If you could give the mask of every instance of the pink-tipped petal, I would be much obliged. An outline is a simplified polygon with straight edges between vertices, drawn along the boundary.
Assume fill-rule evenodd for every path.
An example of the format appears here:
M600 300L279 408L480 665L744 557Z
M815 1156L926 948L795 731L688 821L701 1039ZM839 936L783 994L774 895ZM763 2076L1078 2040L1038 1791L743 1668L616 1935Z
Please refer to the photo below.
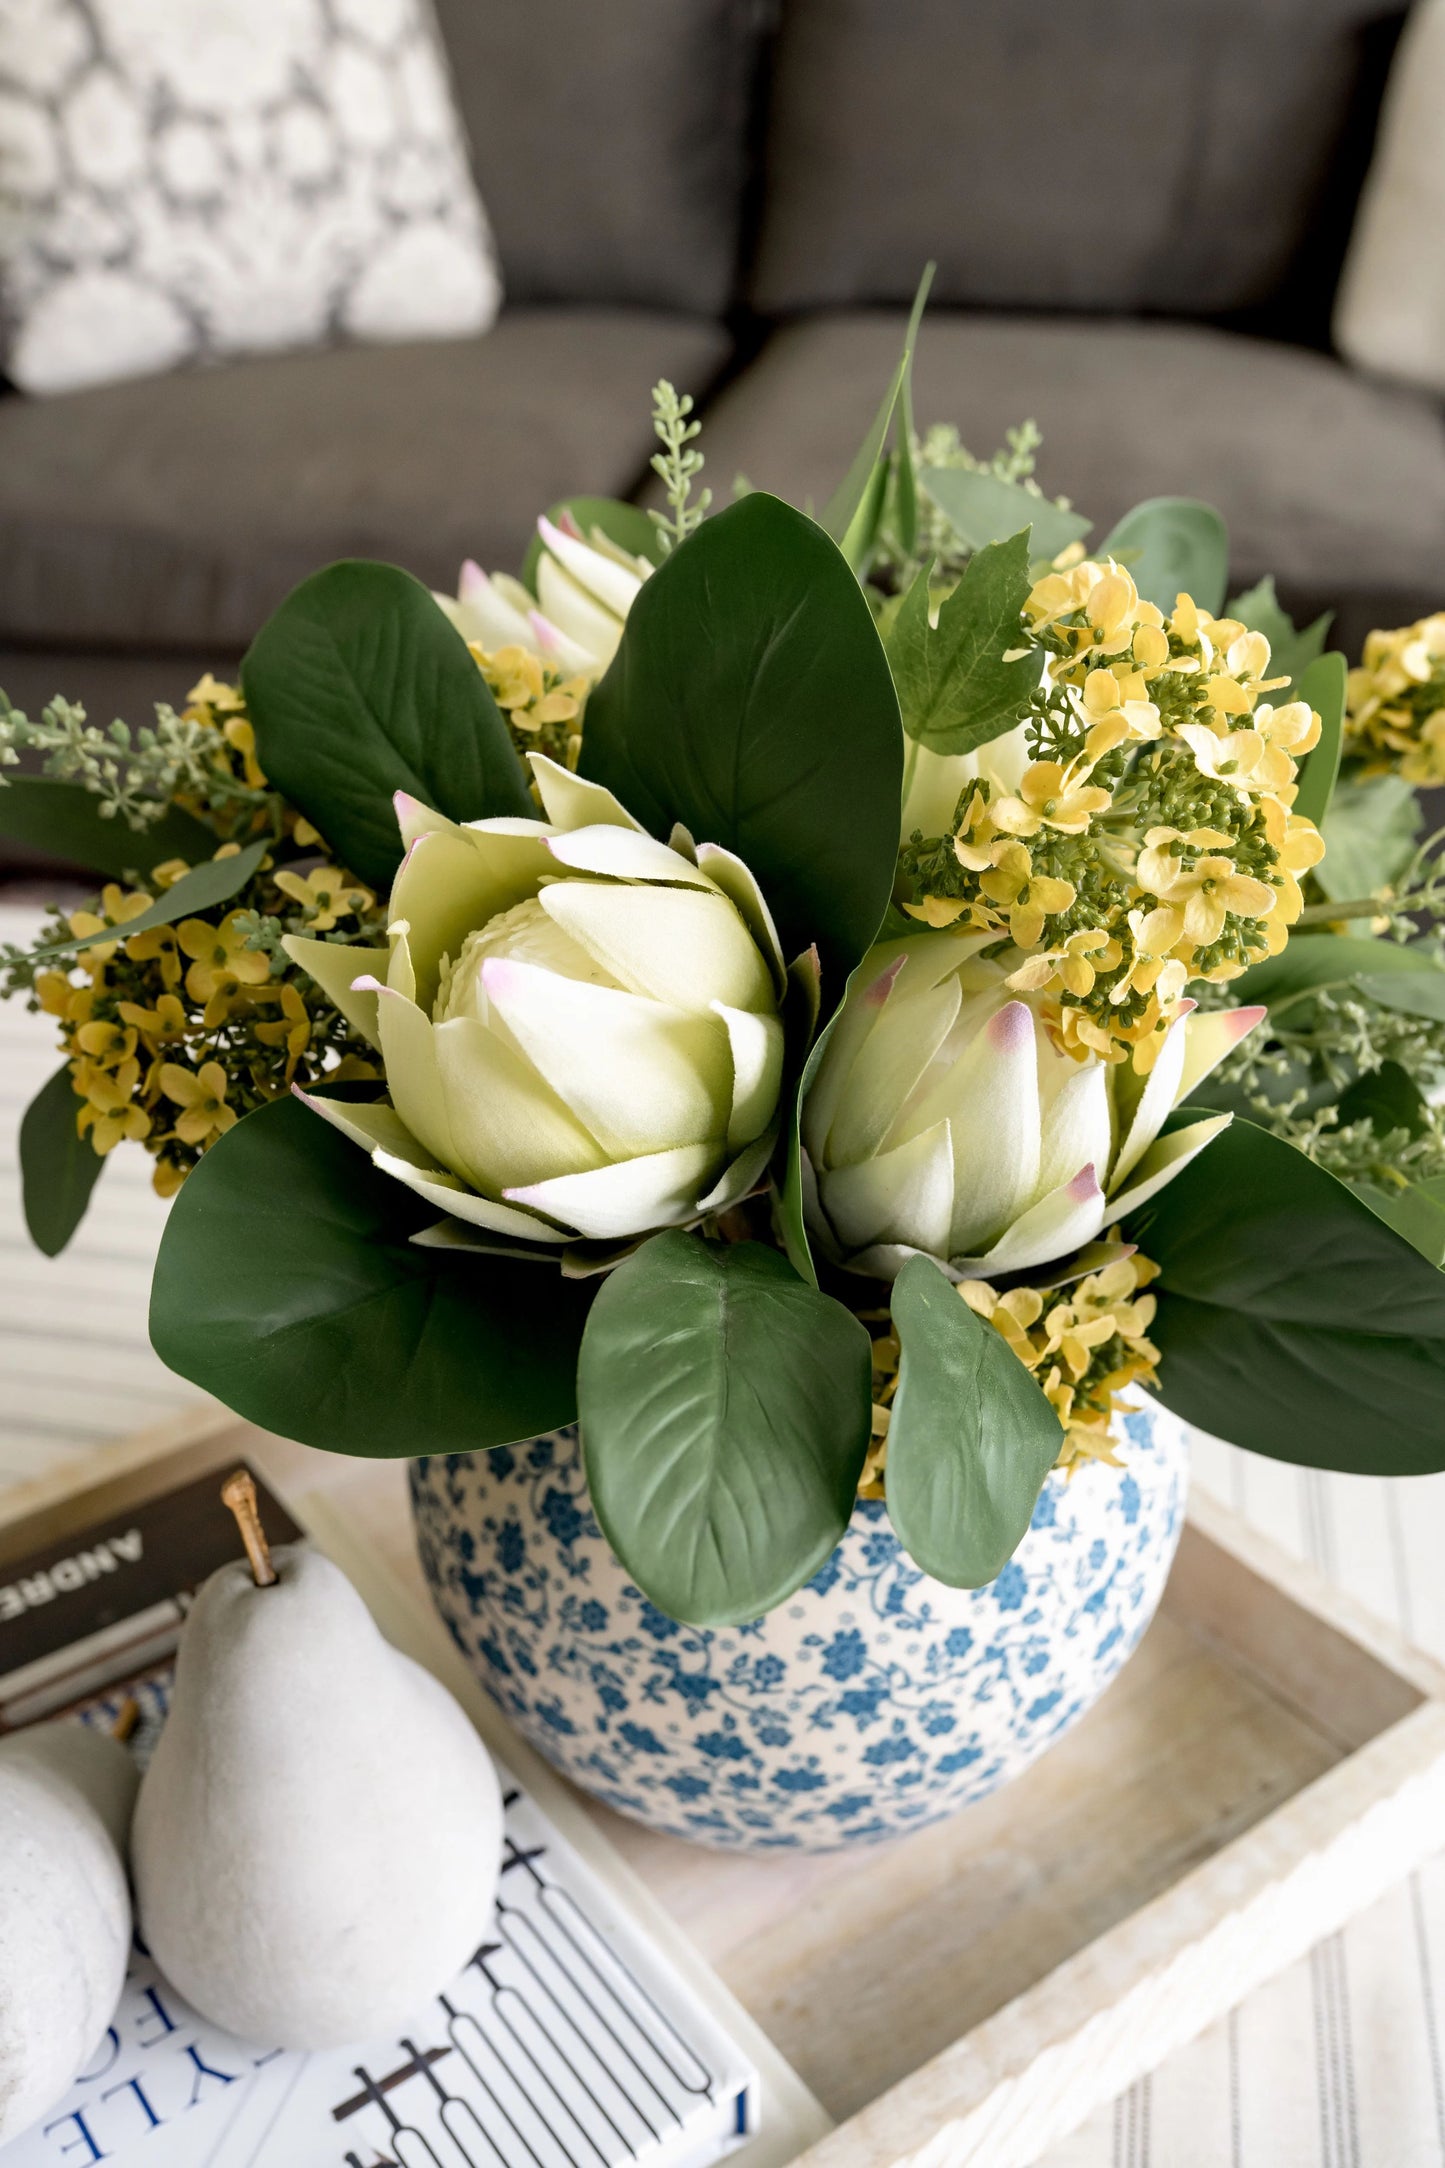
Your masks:
M1016 1054L1033 1041L1034 1025L1032 1013L1025 1002L1014 1001L1007 1004L989 1020L986 1031L990 1045L1000 1054Z
M564 507L559 515L558 526L563 533L578 541L586 539L570 508Z
M469 558L462 565L458 581L458 598L464 602L473 601L482 596L490 595L492 588L489 578L476 561Z
M864 997L865 1005L879 1010L885 1005L904 966L905 958L899 955L867 988Z

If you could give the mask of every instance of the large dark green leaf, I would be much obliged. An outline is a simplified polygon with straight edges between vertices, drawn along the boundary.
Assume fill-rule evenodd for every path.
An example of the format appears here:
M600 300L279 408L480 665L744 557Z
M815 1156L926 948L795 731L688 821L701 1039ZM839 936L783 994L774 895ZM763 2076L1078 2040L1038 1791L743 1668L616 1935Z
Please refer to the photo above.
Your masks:
M980 550L1031 528L1031 547L1035 559L1049 559L1088 533L1092 522L1036 493L988 472L948 467L925 467L920 478L923 488L970 550Z
M1435 1177L1418 1184L1408 1183L1384 1189L1365 1183L1351 1183L1352 1187L1374 1212L1423 1255L1435 1268L1445 1264L1445 1177Z
M1170 615L1180 592L1188 593L1199 608L1216 615L1223 607L1227 581L1228 541L1223 519L1212 507L1192 499L1163 497L1144 501L1124 516L1096 554L1102 557L1113 556L1126 565L1141 597Z
M1427 962L1427 969L1416 971L1359 974L1355 982L1361 992L1380 1005L1400 1013L1416 1016L1438 1022L1445 1022L1445 972Z
M1297 629L1278 601L1273 575L1266 575L1251 589L1231 599L1227 606L1227 615L1264 634L1271 646L1270 677L1289 676L1290 684L1270 696L1277 705L1303 697L1300 689L1304 671L1324 652L1324 643L1334 617L1328 610L1303 629Z
M179 857L192 864L210 857L220 840L211 829L177 808L170 808L157 822L140 831L132 830L121 817L101 818L98 797L79 784L46 777L21 776L0 784L0 835L67 862L84 866L105 877L120 879L133 872L145 875L156 865Z
M1343 655L1334 650L1318 657L1302 674L1299 696L1320 714L1321 738L1301 764L1293 810L1320 825L1330 807L1340 765L1348 669Z
M906 1264L892 1287L892 1316L900 1347L900 1366L889 1430L886 1486L889 1515L908 1553L924 1571L953 1587L977 1588L993 1580L1026 1534L1040 1489L1062 1446L1062 1426L1038 1384L998 1333L970 1309L936 1263L918 1256Z
M1345 903L1377 894L1401 874L1413 858L1424 817L1414 788L1399 774L1384 774L1336 787L1321 825L1326 847L1325 859L1313 870L1325 896Z
M85 1214L92 1190L105 1164L88 1139L77 1132L77 1117L81 1104L72 1087L72 1072L67 1062L49 1080L26 1110L20 1126L19 1149L25 1218L32 1240L45 1255L55 1257L66 1247Z
M779 1252L760 1244L714 1245L679 1230L656 1235L612 1274L597 1297L583 1342L577 1384L588 1485L599 1521L627 1570L662 1611L690 1623L724 1626L759 1617L807 1581L840 1541L852 1513L870 1430L871 1370L868 1332L846 1309L801 1281Z
M243 681L261 763L271 781L314 823L342 863L379 890L388 886L402 853L392 797L403 790L457 821L536 812L505 723L466 645L422 585L397 567L346 560L303 581L262 628L244 661Z
M153 1344L166 1363L250 1420L324 1450L379 1457L479 1450L544 1432L574 1418L576 1354L594 1282L566 1280L552 1267L475 1253L414 1246L409 1237L436 1218L435 1209L370 1165L364 1153L293 1098L250 1114L206 1153L172 1206L156 1266L149 1319Z
M936 628L929 623L929 567L925 567L909 589L887 635L886 648L898 695L905 732L935 754L952 755L970 751L1009 730L1018 720L1042 675L1043 650L1025 646L1020 615L1030 590L1028 534L1026 530L1001 543L984 546L971 559L960 582L941 606Z
M592 542L595 530L630 555L641 557L655 565L665 556L658 526L643 509L612 498L582 495L562 500L548 508L547 518L556 526L569 514L587 542ZM519 575L526 586L536 593L536 568L544 546L539 532L534 532Z
M1232 1442L1282 1461L1370 1474L1420 1474L1445 1468L1445 1276L1346 1187L1287 1142L1239 1119L1132 1219L1128 1233L1161 1267L1158 1314L1150 1334L1161 1350L1159 1389L1166 1404L1182 1417Z
M617 656L589 701L581 760L583 774L606 785L655 834L665 838L678 821L698 840L720 844L742 856L762 885L789 956L819 945L825 1008L837 1000L848 971L873 939L891 890L897 851L903 740L891 675L867 602L838 549L811 519L757 491L707 521L648 579L632 608Z
M126 939L155 927L177 923L184 918L205 913L236 894L249 882L267 851L273 847L269 839L265 838L232 855L207 860L173 883L149 908L123 924ZM61 956L116 939L115 928L106 927L97 932L55 943L35 953L46 957Z

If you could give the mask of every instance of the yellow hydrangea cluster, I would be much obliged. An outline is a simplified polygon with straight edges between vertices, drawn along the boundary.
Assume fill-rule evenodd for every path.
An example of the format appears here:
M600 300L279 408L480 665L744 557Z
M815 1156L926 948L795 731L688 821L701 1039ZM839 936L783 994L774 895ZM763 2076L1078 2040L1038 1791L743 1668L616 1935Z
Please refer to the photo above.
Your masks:
M521 646L507 646L489 653L480 643L468 643L471 652L508 723L519 754L541 752L575 771L581 747L581 717L590 685L589 677L560 671Z
M952 836L913 840L901 856L911 915L932 926L960 923L1007 937L1022 954L1010 985L1052 997L1046 1016L1061 1046L1080 1059L1092 1054L1147 1072L1192 980L1225 981L1283 946L1304 902L1298 878L1324 851L1314 824L1292 812L1298 761L1319 740L1320 718L1302 701L1275 705L1264 697L1289 682L1269 675L1269 642L1234 619L1214 618L1181 593L1170 616L1140 597L1127 569L1089 560L1049 572L1032 589L1024 614L1032 636L1047 652L1046 676L1024 726L1031 758L1012 792L980 780L962 793Z
M287 1090L294 1081L372 1077L379 1073L367 1047L279 946L285 931L344 940L369 939L380 922L372 892L336 868L304 858L279 864L295 847L314 854L316 831L290 808L284 808L277 847L218 921L193 916L126 936L125 929L191 869L179 858L155 867L145 887L109 883L90 907L59 916L46 942L116 932L76 952L73 965L33 966L24 980L37 1007L56 1017L78 1100L77 1129L103 1157L125 1140L141 1141L157 1160L152 1180L159 1194L172 1195L204 1150L242 1114ZM237 690L207 676L190 696L187 717L214 725L232 751L234 771L250 791L265 791L250 723ZM233 840L220 844L217 859L236 855L241 845Z
M1155 1384L1159 1354L1147 1336L1155 1314L1156 1298L1144 1291L1158 1275L1158 1266L1137 1252L1113 1258L1063 1291L1016 1286L1000 1294L988 1281L970 1280L958 1284L958 1295L993 1326L1040 1383L1066 1433L1057 1464L1070 1475L1088 1459L1116 1464L1111 1431L1120 1396L1131 1383ZM887 1439L899 1370L899 1345L884 1312L871 1321L884 1327L873 1339L873 1433L860 1485L860 1496L882 1499L886 1494Z
M1426 787L1445 785L1445 612L1439 612L1404 628L1371 631L1366 638L1361 665L1348 674L1345 732L1345 753L1361 760L1364 775L1397 770L1409 782Z

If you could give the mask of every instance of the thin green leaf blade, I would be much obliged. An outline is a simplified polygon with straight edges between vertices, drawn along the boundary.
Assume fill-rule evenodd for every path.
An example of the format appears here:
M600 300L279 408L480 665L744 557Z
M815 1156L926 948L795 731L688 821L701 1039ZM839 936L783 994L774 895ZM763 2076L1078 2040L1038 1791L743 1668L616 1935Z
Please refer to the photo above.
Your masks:
M1380 1475L1432 1473L1445 1465L1445 1276L1347 1187L1285 1141L1239 1118L1133 1218L1126 1232L1161 1268L1158 1311L1150 1336L1160 1348L1159 1395L1181 1417L1252 1451L1298 1464Z
M1340 766L1347 681L1347 662L1340 652L1331 651L1317 658L1303 673L1299 696L1321 715L1321 738L1301 764L1293 810L1320 825L1330 807Z
M599 1293L584 1338L577 1379L584 1452L591 1501L608 1540L640 1588L669 1616L701 1626L735 1624L761 1616L806 1582L834 1550L851 1517L871 1427L871 1362L867 1330L843 1307L805 1284L777 1252L762 1244L714 1245L677 1229L655 1236L614 1272Z
M837 548L811 520L763 492L754 492L704 523L644 585L630 613L616 659L589 700L581 763L582 774L607 786L653 834L666 838L678 821L698 840L718 843L743 857L762 885L789 957L818 944L827 1006L837 999L849 970L872 941L891 893L897 849L904 744L890 671L868 604Z
M1305 931L1293 933L1284 951L1253 966L1232 983L1231 990L1243 1004L1262 1003L1272 1008L1322 987L1349 985L1365 977L1376 999L1386 998L1373 982L1384 979L1408 981L1437 975L1437 967L1428 951L1399 943L1370 937Z
M267 837L232 855L207 860L174 882L151 906L123 925L125 939L156 927L174 924L187 917L203 915L239 892L250 881L272 844ZM99 931L56 943L35 952L39 957L58 957L117 939L117 929L107 926Z
M1179 592L1187 592L1199 607L1216 616L1223 608L1227 582L1228 540L1223 518L1212 507L1192 499L1164 497L1144 501L1127 513L1111 532L1098 554L1124 561L1140 595L1169 615L1174 609Z
M375 1458L481 1450L550 1430L575 1418L575 1358L595 1283L564 1279L555 1268L502 1257L416 1246L410 1238L435 1218L435 1209L370 1165L364 1153L292 1097L249 1114L211 1148L188 1177L171 1208L152 1283L151 1341L164 1362L250 1420L322 1449Z
M1067 546L1089 534L1092 522L1019 485L988 472L948 467L927 467L919 477L924 491L949 520L970 551L1001 543L1025 529L1031 529L1033 557L1050 560Z
M867 433L846 474L820 515L819 524L841 547L875 483L888 433L910 359L910 350L906 347Z
M456 821L536 812L502 715L464 642L420 582L398 568L356 560L336 564L301 583L262 628L243 663L243 682L261 763L270 780L314 823L343 864L380 891L388 887L402 854L392 798L403 790Z
M133 872L145 875L156 865L178 857L192 864L211 856L219 840L210 828L177 808L170 808L156 823L136 832L121 817L101 818L99 798L79 784L47 777L20 776L0 784L0 835L56 858L87 867L105 878L121 879Z
M1039 1385L994 1329L972 1311L934 1261L920 1256L909 1260L893 1285L892 1316L900 1347L900 1365L889 1430L886 1486L889 1515L908 1553L923 1570L952 1587L977 1588L993 1580L1024 1538L1043 1482L1063 1445L1063 1429Z
M73 1090L71 1066L67 1062L49 1079L27 1109L20 1126L19 1149L25 1219L32 1240L46 1256L55 1257L65 1249L84 1216L94 1187L106 1163L77 1131L77 1115L82 1103Z
M972 557L958 585L941 606L936 629L929 624L928 567L916 577L890 627L885 644L906 733L935 753L949 755L970 751L1009 730L1018 721L1042 676L1043 650L1025 646L1021 612L1030 590L1028 529L1000 543L985 545Z
M592 542L595 529L621 550L657 566L665 556L658 527L646 511L625 502L605 497L581 495L561 500L550 507L545 517L555 526L569 515L587 541ZM539 531L533 534L519 574L522 583L536 594L537 566L544 547Z
M905 366L899 394L899 431L894 473L894 495L898 540L905 553L911 555L916 546L918 527L918 487L912 447L915 430L912 390L912 364L924 313L936 270L936 262L930 259L925 265L914 300L905 336Z

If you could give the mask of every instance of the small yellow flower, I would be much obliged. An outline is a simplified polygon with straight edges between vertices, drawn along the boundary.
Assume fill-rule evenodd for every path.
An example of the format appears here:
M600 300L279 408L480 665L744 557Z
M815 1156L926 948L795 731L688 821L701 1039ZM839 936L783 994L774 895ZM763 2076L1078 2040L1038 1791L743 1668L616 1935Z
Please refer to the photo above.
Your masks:
M1136 868L1140 884L1173 914L1167 924L1175 929L1171 949L1182 937L1198 947L1207 947L1219 938L1227 914L1260 919L1274 909L1278 894L1273 886L1237 871L1233 859L1207 847L1231 842L1229 837L1210 830L1195 830L1184 836L1172 828L1150 830ZM1165 928L1154 913L1156 938Z
M990 808L996 827L1015 836L1030 836L1046 825L1062 833L1079 834L1086 830L1093 815L1106 809L1113 802L1109 790L1086 783L1087 767L1053 761L1034 761L1026 771L1017 796L1006 796Z
M1118 943L1102 926L1078 928L1057 947L1030 958L1007 980L1010 988L1020 991L1041 991L1057 984L1078 998L1090 993L1100 972L1114 969L1123 957Z
M1068 881L1044 875L1034 876L1028 847L1020 840L1000 841L993 846L992 867L980 878L979 888L992 904L1007 912L1011 938L1019 948L1033 948L1042 938L1046 917L1068 910L1075 901L1076 890Z
M241 922L246 914L234 910L217 925L195 918L183 920L176 930L181 951L192 960L186 974L186 988L193 1001L209 1005L220 1001L223 1015L240 988L260 986L270 977L270 961L263 953L248 948Z
M279 998L281 1013L279 1019L254 1026L254 1035L263 1044L285 1047L287 1055L285 1079L289 1086L301 1057L309 1046L312 1033L311 1019L301 995L294 984L287 984L280 991Z
M235 1112L225 1104L228 1084L225 1072L219 1061L207 1061L196 1073L176 1063L163 1063L160 1073L161 1087L167 1097L183 1110L175 1121L175 1135L187 1144L204 1145L233 1126L237 1118Z
M86 909L69 914L68 925L73 937L80 939L123 925L150 907L154 899L144 891L125 892L117 883L108 883L100 896L101 914ZM87 968L101 967L114 957L118 944L114 942L96 942L81 953L80 961Z
M157 1159L152 1172L152 1187L159 1196L167 1199L175 1195L184 1182L188 1169L171 1159L162 1156Z
M86 1098L77 1115L77 1132L82 1136L89 1134L93 1149L103 1158L124 1140L145 1138L151 1127L150 1117L133 1100L140 1081L140 1064L132 1057L113 1071L104 1071L92 1064L78 1064L72 1081L75 1089Z
M134 1054L137 1041L137 1031L131 1026L96 1019L82 1024L75 1034L78 1045L99 1069L116 1069Z
M71 1021L77 1021L74 1006L78 996L88 1000L93 998L92 988L76 988L64 972L52 971L38 974L35 981L35 994L41 1009L47 1013Z
M163 985L170 991L180 984L182 972L175 927L167 925L148 929L127 939L125 949L127 956L136 963L158 963Z
M155 1045L183 1038L187 1029L187 1017L183 1005L174 994L167 992L158 997L154 1008L148 1009L137 1003L122 1000L118 1005L120 1015L148 1044Z
M309 933L318 934L332 930L341 918L356 915L370 907L374 900L372 893L360 885L349 883L337 868L323 865L305 877L287 869L275 874L275 885L300 906L307 918Z

